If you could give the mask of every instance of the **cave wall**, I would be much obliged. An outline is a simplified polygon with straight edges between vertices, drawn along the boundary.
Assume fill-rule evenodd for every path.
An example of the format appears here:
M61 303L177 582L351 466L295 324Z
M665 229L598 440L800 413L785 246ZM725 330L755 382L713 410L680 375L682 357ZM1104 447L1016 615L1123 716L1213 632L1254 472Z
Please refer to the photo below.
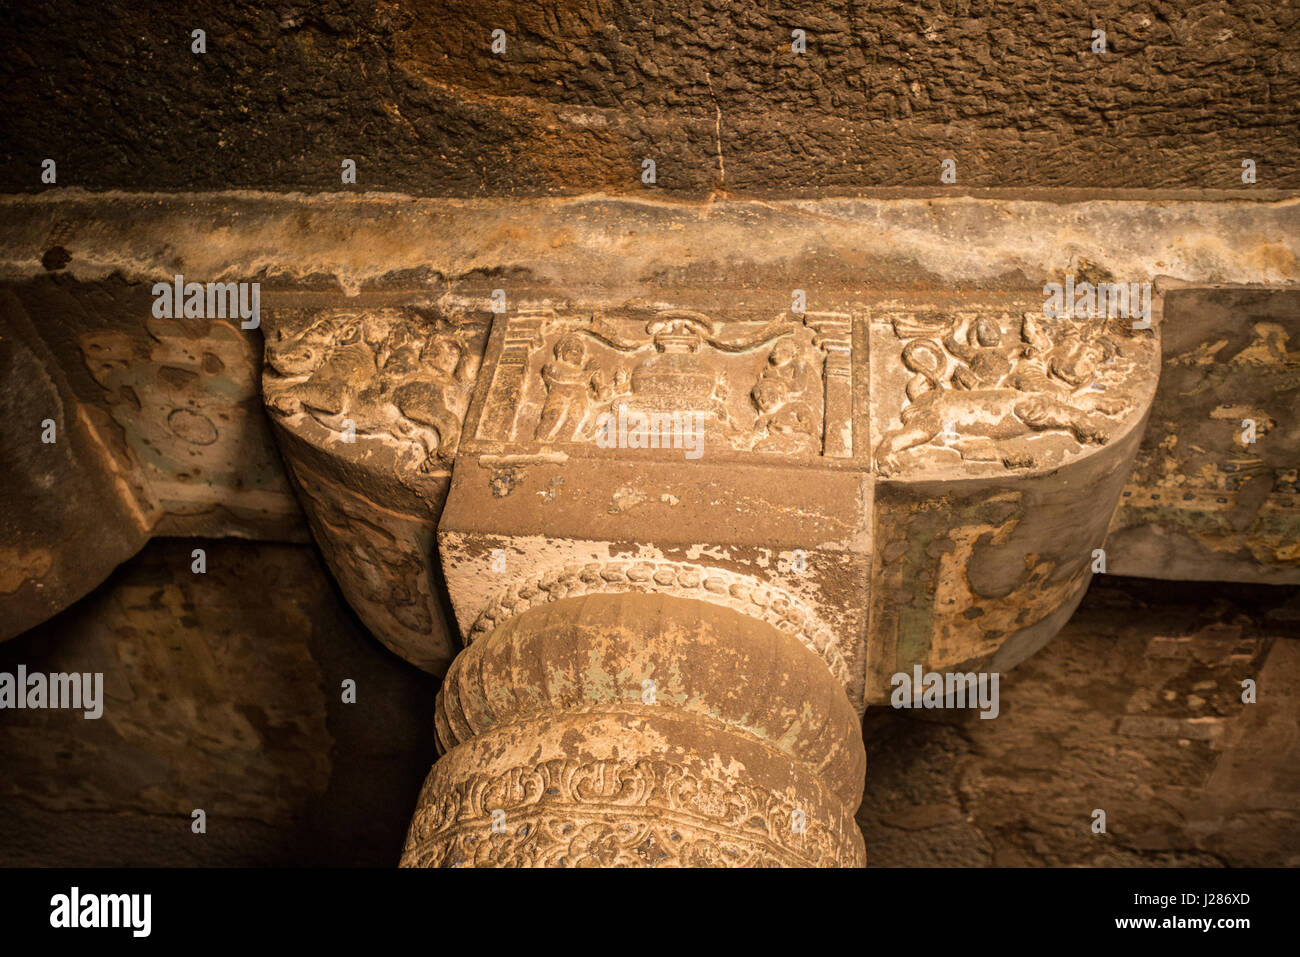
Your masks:
M56 158L59 184L92 188L382 190L449 196L645 191L686 196L716 190L761 194L939 185L942 159L957 160L957 187L1015 187L1252 189L1300 187L1296 124L1300 119L1300 8L1285 2L1153 2L1149 0L933 0L923 3L588 0L518 4L500 0L360 0L85 4L55 0L0 11L0 104L8 132L0 141L0 192L39 191L42 159ZM357 161L357 185L341 185L342 158ZM1241 182L1241 159L1257 162L1257 188ZM640 181L644 158L656 160L656 183ZM1092 53L1093 29L1106 30L1106 53ZM806 31L806 53L791 52L793 29ZM194 29L206 31L206 53L191 52ZM492 53L492 32L505 31L505 53Z

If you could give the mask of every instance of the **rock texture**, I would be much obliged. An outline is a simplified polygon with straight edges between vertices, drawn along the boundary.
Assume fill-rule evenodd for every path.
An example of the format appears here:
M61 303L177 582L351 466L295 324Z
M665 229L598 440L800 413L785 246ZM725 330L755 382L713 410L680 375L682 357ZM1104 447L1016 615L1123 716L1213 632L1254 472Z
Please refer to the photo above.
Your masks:
M975 0L922 4L685 2L575 0L538 6L495 0L333 0L322 3L198 2L169 10L134 4L92 9L62 0L37 7L11 5L0 20L0 103L11 129L0 149L0 192L40 190L40 161L56 156L62 185L108 188L216 189L233 187L338 190L342 159L356 159L359 188L460 196L590 191L699 194L718 189L759 193L938 184L943 159L956 159L959 186L1243 188L1241 159L1256 160L1260 185L1300 186L1294 135L1300 91L1298 13L1287 3L1028 0L997 4ZM641 184L642 159L656 159L656 184ZM194 29L207 31L207 53L190 52ZM1092 53L1094 29L1106 30L1106 53ZM806 53L791 52L795 28L806 33ZM492 53L494 30L504 30L505 52Z
M856 198L686 201L654 196L511 199L422 199L393 194L95 193L72 187L32 195L0 196L0 278L21 280L55 271L88 281L121 274L131 281L171 280L178 271L206 281L264 281L263 307L300 304L275 301L283 292L355 294L407 291L469 299L475 308L490 308L493 289L506 289L508 310L527 304L555 306L579 298L604 308L640 297L654 303L668 290L692 290L700 308L790 308L792 289L803 289L814 312L823 297L923 288L951 291L1034 289L1072 274L1116 281L1175 280L1191 284L1293 284L1300 280L1300 204L1286 192L1163 191L1113 194L1096 190L1014 190L971 196L887 192Z
M1294 588L1163 582L1105 577L1098 580L1056 640L1003 679L1000 714L992 721L972 713L870 710L863 726L870 760L867 789L859 817L866 836L870 866L1300 866L1299 728L1300 608ZM1242 703L1244 679L1257 682L1258 702ZM1106 811L1106 834L1091 829L1096 808Z
M12 674L20 663L33 672L98 671L104 673L103 717L92 721L68 710L5 710L0 725L0 757L7 772L0 790L0 864L8 866L390 866L398 855L418 784L434 755L431 735L434 682L387 653L352 616L313 548L179 538L152 543L83 602L0 648L0 670ZM207 550L208 571L200 576L190 571L194 547ZM191 831L195 808L206 811L206 834ZM355 704L343 703L343 681L356 681Z

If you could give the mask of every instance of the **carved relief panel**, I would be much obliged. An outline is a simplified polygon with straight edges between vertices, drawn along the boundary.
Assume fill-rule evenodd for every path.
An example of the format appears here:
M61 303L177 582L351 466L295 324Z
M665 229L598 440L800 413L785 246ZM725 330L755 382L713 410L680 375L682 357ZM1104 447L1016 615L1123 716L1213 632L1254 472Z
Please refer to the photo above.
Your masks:
M525 448L575 446L590 449L670 449L699 455L770 454L809 459L824 457L846 459L854 455L852 314L836 313L719 319L687 309L628 309L613 313L560 313L551 310L500 317L489 354L493 374L477 416L474 438L482 444ZM865 386L865 354L861 371Z
M1042 298L1001 293L923 302L896 300L873 304L871 321L873 461L876 473L871 625L868 646L868 704L888 701L891 676L920 664L926 671L1002 671L1022 660L1054 635L1081 599L1096 568L1110 518L1130 470L1159 374L1159 308L1146 329L1134 329L1132 319L1045 316Z
M455 653L454 626L446 620L434 535L450 483L451 465L461 438L462 423L487 338L486 316L445 311L431 304L395 305L379 304L323 309L281 309L267 317L264 398L317 543L350 603L373 633L392 650L423 670L442 675Z
M1090 564L1130 463L1158 375L1158 307L1151 330L1133 330L1128 320L1045 317L1040 297L1006 292L894 299L799 315L738 310L722 316L678 305L551 309L536 301L506 314L469 316L425 306L286 311L268 329L266 399L328 559L373 630L410 660L440 671L456 641L475 641L525 608L567 596L608 591L664 592L741 610L790 634L819 655L859 707L887 695L890 674L913 667L1001 666L1021 658L1052 634L1088 585ZM370 551L347 548L348 536L366 538L358 515L384 512L388 534ZM376 580L409 567L412 602L374 590ZM345 487L371 503L341 523L329 511ZM439 564L457 621L442 620Z
M311 312L286 319L267 340L267 372L264 382L266 404L272 412L286 421L300 423L323 439L357 445L362 456L382 448L392 455L397 467L428 474L447 469L454 455L485 339L485 325L462 314L448 315L433 306Z
M750 312L720 317L692 309L630 305L616 310L524 310L495 318L479 384L469 410L438 543L462 638L471 642L524 607L587 591L662 592L734 608L786 632L819 655L855 701L861 696L870 562L871 482L866 435L866 326L850 309L783 316Z
M946 474L980 476L1060 466L1112 441L1139 421L1154 391L1159 348L1151 330L1134 330L1130 319L1045 317L1041 300L1030 299L1000 308L993 304L946 309L893 302L874 308L872 325L875 464L880 475L930 478Z

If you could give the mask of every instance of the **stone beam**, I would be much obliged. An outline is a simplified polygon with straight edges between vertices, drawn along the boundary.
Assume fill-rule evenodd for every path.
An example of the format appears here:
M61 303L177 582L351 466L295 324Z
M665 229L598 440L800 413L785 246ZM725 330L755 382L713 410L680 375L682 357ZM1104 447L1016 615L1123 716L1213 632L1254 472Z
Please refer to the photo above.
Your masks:
M1300 280L1300 208L1294 194L1259 189L1243 199L1241 191L877 190L842 198L763 200L712 198L702 203L604 196L463 200L418 198L393 194L275 194L249 191L151 194L62 188L33 195L0 197L0 280L45 274L54 246L70 256L60 271L90 281L117 273L138 280L171 279L178 270L203 281L262 279L271 305L275 289L313 289L354 293L415 285L485 296L502 281L531 281L540 296L585 296L594 304L611 304L670 285L709 285L727 276L733 298L752 280L758 288L826 286L1030 286L1086 269L1127 280L1174 280L1187 283L1293 285Z

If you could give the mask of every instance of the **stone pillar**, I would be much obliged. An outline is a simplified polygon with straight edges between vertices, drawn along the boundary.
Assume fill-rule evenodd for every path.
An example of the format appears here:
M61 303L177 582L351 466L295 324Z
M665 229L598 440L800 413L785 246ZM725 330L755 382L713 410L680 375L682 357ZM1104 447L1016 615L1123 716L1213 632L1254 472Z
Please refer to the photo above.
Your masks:
M410 866L863 866L864 843L854 817L864 786L865 759L858 714L820 656L783 631L727 607L668 595L632 592L591 594L530 607L475 642L454 661L437 700L437 732L444 754L426 779L401 863Z
M1136 453L1159 370L1159 322L1136 332L1128 321L1044 318L1039 290L1017 295L962 296L959 310L935 298L894 299L860 307L839 299L798 321L749 308L720 317L636 301L606 310L559 309L524 296L517 311L485 317L430 303L275 318L265 392L312 525L343 590L377 634L407 659L447 678L439 705L443 758L429 776L403 859L407 865L524 864L863 864L864 850L854 819L866 769L857 717L866 706L891 703L898 675L935 672L966 681L1015 666L1059 630L1104 562L1104 535ZM439 615L444 587L455 622ZM466 647L454 664L455 630Z

